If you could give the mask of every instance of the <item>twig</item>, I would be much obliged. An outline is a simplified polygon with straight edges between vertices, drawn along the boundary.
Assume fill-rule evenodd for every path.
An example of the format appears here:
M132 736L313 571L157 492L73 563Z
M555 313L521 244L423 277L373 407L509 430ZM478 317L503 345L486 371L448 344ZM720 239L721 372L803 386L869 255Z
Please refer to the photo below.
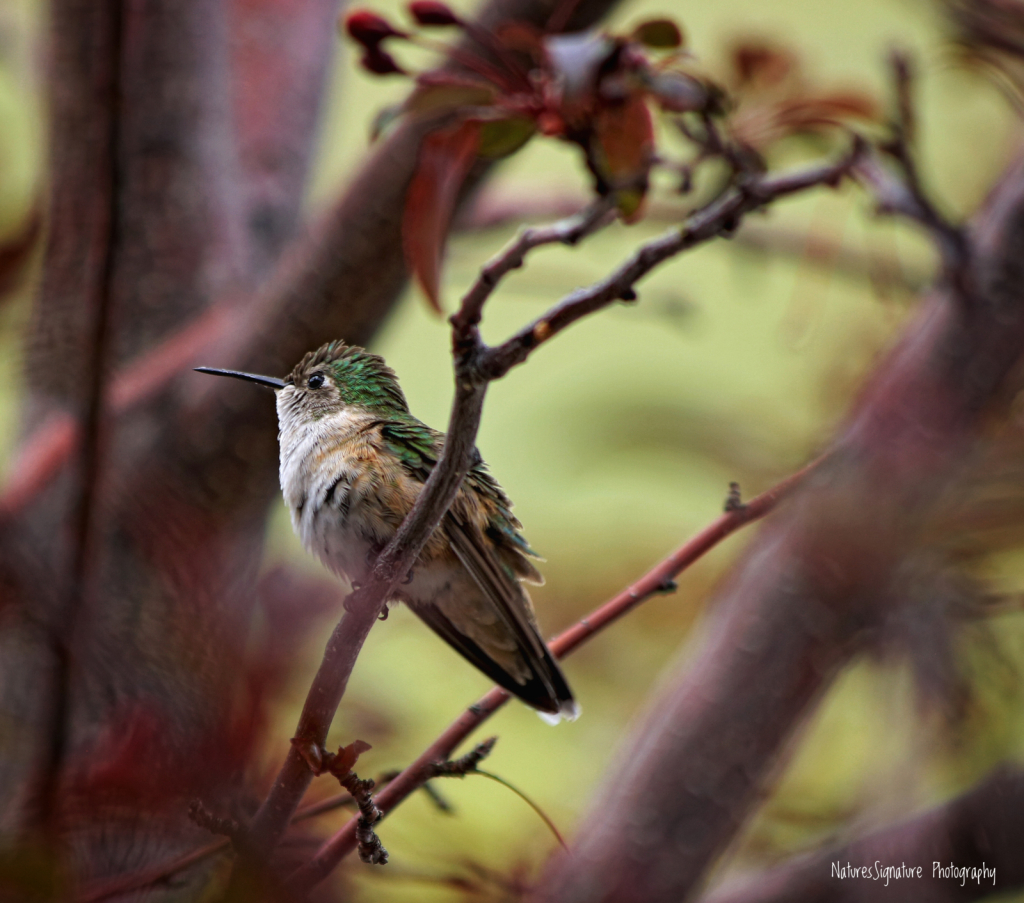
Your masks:
M484 304L502 278L509 272L522 266L528 253L532 250L546 244L560 243L571 246L610 222L614 219L613 204L609 198L603 197L593 202L578 213L543 227L528 227L521 230L516 238L483 267L477 280L464 297L459 310L451 319L461 328L479 323Z
M202 801L195 798L188 807L189 818L197 825L212 833L224 836L230 840L236 837L240 830L240 826L236 819L218 816L205 807Z
M385 865L388 861L388 854L372 827L383 816L374 803L372 793L375 783L372 779L360 779L353 769L360 754L370 748L369 744L358 740L346 747L341 747L336 754L324 753L318 762L310 764L315 773L328 772L337 778L342 787L347 790L359 809L358 821L356 834L360 859L367 864Z
M508 789L529 805L545 824L563 849L568 851L568 846L563 836L553 821L538 804L519 788L506 779L492 772L481 769L475 767L470 773L485 777Z
M498 737L493 736L476 745L470 752L457 759L435 763L431 769L432 777L463 777L469 773L477 771L479 763L491 753Z
M619 300L635 300L635 284L658 265L680 253L714 238L732 233L746 214L761 208L782 197L821 185L835 186L863 158L866 147L861 140L855 139L849 152L836 162L813 166L778 175L751 176L690 216L682 227L675 228L637 250L626 262L604 279L588 287L574 291L546 313L499 346L487 349L479 340L474 356L474 380L492 380L501 377L513 367L525 361L535 349L580 319ZM462 326L470 318L461 311L452 318L455 325ZM475 341L464 328L463 341Z
M649 598L664 591L677 575L742 526L764 516L825 460L819 459L736 510L726 512L640 579L552 640L549 646L556 657L563 658L602 630ZM439 763L447 762L453 750L511 698L505 690L495 687L465 711L411 764L377 795L374 802L385 816L434 775ZM296 871L287 881L295 890L307 890L323 880L356 845L356 823L353 819L321 847L311 861Z
M910 59L904 53L894 52L890 58L896 101L896 114L891 125L892 135L881 147L884 153L891 157L896 164L898 175L890 170L875 153L865 154L855 168L857 178L875 195L880 213L901 215L919 224L929 232L939 252L946 278L965 302L976 296L971 275L970 245L962 228L948 221L938 210L925 191L913 151L916 126L912 97L913 75Z
M383 817L373 800L372 791L376 783L371 779L359 779L354 771L338 777L339 782L351 794L359 809L359 815L356 833L360 858L364 863L385 865L388 861L388 854L372 826Z

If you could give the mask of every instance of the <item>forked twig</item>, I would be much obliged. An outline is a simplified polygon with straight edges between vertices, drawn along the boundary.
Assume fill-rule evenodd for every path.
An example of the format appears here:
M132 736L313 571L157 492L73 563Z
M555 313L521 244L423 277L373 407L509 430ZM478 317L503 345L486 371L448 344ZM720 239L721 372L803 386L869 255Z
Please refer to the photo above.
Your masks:
M480 280L464 298L458 312L451 318L455 384L455 395L446 438L438 460L416 502L385 549L376 558L369 581L346 599L346 612L332 634L302 712L293 745L269 795L253 821L246 847L258 855L271 851L284 832L314 774L308 763L319 756L361 646L398 581L413 567L424 545L457 495L463 479L475 461L475 443L487 387L529 356L539 346L578 320L621 299L635 300L634 285L655 267L682 252L724 234L731 234L745 214L763 207L781 197L824 184L833 186L846 176L865 149L858 139L839 160L778 175L753 175L690 216L683 226L645 245L606 279L570 295L539 319L493 349L483 343L477 326L482 305L502 276L511 270L517 245L494 269L493 278ZM554 227L535 233L554 241L598 225L605 214L596 209L582 218L580 225Z

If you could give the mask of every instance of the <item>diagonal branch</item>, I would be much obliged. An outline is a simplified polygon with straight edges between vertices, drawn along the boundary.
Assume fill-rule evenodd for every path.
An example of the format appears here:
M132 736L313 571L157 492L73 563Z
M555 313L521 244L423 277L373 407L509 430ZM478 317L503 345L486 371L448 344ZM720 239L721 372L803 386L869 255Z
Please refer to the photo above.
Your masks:
M742 215L785 195L822 184L836 184L862 152L860 142L838 162L776 177L757 177L694 214L685 226L639 251L631 261L597 287L577 293L539 321L494 350L484 346L477 327L483 303L500 276L510 271L520 249L517 241L491 267L492 278L482 277L465 297L459 311L451 318L455 372L455 393L449 427L441 455L414 506L375 563L372 581L348 598L345 614L333 633L302 712L294 743L270 795L253 821L251 842L255 851L272 848L283 833L312 776L307 762L318 754L363 642L398 580L407 573L455 497L476 453L474 444L488 383L527 357L534 347L551 336L589 313L596 312L633 289L631 285L656 266L688 248L734 229ZM555 240L576 230L594 229L604 217L596 208L570 227L553 227L534 234Z
M546 313L499 346L480 351L477 367L481 378L496 379L527 359L535 349L580 319L620 300L635 300L635 285L655 267L681 253L715 238L730 235L748 213L761 209L781 198L819 186L836 186L863 157L866 148L860 140L855 140L849 152L837 161L804 168L777 175L752 176L688 217L684 224L643 246L624 263L600 282L574 292ZM455 320L457 326L468 320L460 311Z
M646 574L551 641L549 646L556 658L564 658L597 634L653 596L675 590L674 578L729 536L744 526L767 515L802 481L821 464L816 461L745 504L728 505L725 513ZM386 816L435 774L438 763L448 761L457 746L512 698L504 689L496 687L461 714L436 741L374 797L378 808ZM356 823L354 819L326 842L310 862L300 868L288 881L296 890L307 890L324 879L357 846Z
M396 582L407 573L455 496L476 455L474 444L485 388L457 379L455 404L447 441L432 475L390 544L377 556L371 581L348 597L346 611L333 632L303 708L293 744L268 796L252 821L246 847L256 858L272 849L283 834L313 776L309 763L319 754L361 646ZM337 269L335 249L344 243L336 240L311 252L324 258L319 267L301 263L299 280L284 279L288 289L275 295L274 306L257 312L253 327L240 341L240 358L260 361L249 369L266 369L268 361L277 362L282 371L299 355L286 348L287 359L282 357L282 338L322 327L297 316L292 297L314 298L323 291L304 292L303 279L317 279L323 267ZM404 265L389 266L381 257L381 243L372 241L358 219L356 227L345 231L346 243L374 263L358 276L366 288L354 296L379 295L382 282L388 297L393 297L405 280ZM533 4L515 0L494 0L481 12L480 25L493 30L503 21L526 20L541 25L550 15L550 4ZM592 24L612 5L610 0L591 0L578 6L570 23L575 29ZM400 204L388 215L386 247L391 254L401 255ZM381 182L369 179L358 197L362 205L379 205ZM418 140L406 148L408 173L412 172ZM430 123L407 124L403 130L419 137ZM387 189L403 199L407 178L399 184L387 183ZM365 310L362 317L375 325L380 321L380 310ZM351 323L345 339L359 338L361 322ZM351 282L351 267L341 269L340 275Z

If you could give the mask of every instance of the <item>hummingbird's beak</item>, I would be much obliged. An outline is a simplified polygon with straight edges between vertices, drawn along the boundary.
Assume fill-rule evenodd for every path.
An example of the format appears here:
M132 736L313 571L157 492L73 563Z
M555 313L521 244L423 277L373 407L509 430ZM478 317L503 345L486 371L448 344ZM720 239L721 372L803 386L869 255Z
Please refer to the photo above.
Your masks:
M276 391L285 387L286 383L282 380L271 377L237 371L205 367L196 367L195 371L203 373L230 377L251 382L274 389Z

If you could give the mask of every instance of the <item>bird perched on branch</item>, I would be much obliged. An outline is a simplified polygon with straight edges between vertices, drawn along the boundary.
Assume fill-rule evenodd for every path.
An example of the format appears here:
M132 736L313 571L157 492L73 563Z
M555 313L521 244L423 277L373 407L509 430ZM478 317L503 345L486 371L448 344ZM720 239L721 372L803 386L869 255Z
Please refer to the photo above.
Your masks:
M440 455L445 436L413 417L395 375L382 358L336 340L305 356L286 379L203 367L198 371L246 380L275 390L279 425L281 487L295 529L306 549L317 555L327 567L356 585L368 580L376 555L390 541L415 502ZM397 586L390 601L403 601L430 627L466 659L518 698L549 716L574 719L579 711L563 674L540 635L530 599L522 584L544 582L530 559L537 557L524 538L504 492L479 459L469 472L453 504L423 550L407 582Z

